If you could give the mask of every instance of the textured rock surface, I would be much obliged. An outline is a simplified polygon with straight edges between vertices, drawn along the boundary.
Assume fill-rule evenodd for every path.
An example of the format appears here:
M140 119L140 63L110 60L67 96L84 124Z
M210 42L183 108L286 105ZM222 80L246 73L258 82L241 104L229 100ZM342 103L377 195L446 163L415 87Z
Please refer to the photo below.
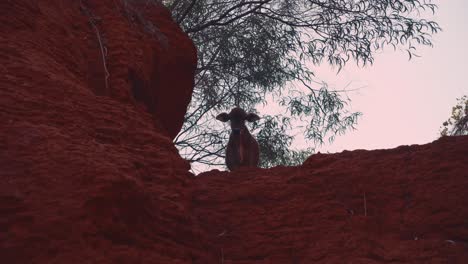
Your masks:
M172 21L167 10L153 4L142 8L131 3L150 3L154 1L0 1L0 263L189 263L198 258L209 259L198 240L197 229L190 216L190 194L187 190L193 175L188 173L189 164L180 158L170 139L180 127L191 92L196 56L192 42ZM107 51L108 87L105 86L105 74L96 32L90 23L90 16L95 16L95 23Z
M70 89L77 93L82 93L105 96L126 104L137 104L152 114L169 136L173 139L182 126L184 115L191 96L196 59L196 51L193 44L171 19L168 10L150 1L127 0L85 1L63 1L55 0L23 1L0 1L0 55L3 92L15 95L29 88L34 89L34 102L44 98L60 102L68 97L66 89ZM101 47L105 55L105 68L103 63ZM53 98L47 95L54 93Z
M208 234L212 248L225 263L468 263L468 136L444 138L431 144L416 146L403 146L395 149L370 151L360 150L327 155L319 154L310 157L303 166L290 168L278 167L266 170L261 169L240 171L232 173L213 171L201 174L195 179L194 213Z

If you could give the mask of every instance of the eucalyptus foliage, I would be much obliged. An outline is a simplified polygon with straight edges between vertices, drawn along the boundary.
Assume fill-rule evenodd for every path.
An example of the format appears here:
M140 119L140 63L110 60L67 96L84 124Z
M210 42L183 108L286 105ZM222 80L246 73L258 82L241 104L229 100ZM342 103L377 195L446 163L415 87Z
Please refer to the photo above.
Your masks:
M454 106L452 108L451 116L444 122L441 128L440 133L441 136L453 136L468 135L468 96L465 95L457 99L457 104Z
M193 40L197 47L199 60L193 97L183 129L175 140L183 156L190 161L212 165L223 164L223 146L229 134L213 117L217 113L238 106L251 110L265 103L268 96L275 98L274 104L285 109L285 116L267 117L256 127L263 157L262 166L295 163L293 157L311 150L295 152L288 150L292 140L289 132L292 124L299 120L307 123L303 130L305 137L319 144L328 140L354 126L360 113L349 113L346 109L347 101L339 91L332 91L325 85L316 85L311 68L324 62L335 66L338 71L350 60L362 65L374 62L374 52L387 46L406 51L410 58L415 55L417 45L432 45L431 36L440 30L438 24L423 17L435 11L436 7L430 0L239 0L173 0L164 2L170 9L174 18Z

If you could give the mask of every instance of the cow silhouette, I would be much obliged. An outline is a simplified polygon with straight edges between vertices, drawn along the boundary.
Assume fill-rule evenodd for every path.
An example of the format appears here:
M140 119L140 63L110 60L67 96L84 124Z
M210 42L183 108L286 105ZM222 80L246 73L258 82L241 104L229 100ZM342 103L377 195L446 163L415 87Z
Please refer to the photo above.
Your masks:
M250 133L245 125L245 121L252 122L259 120L259 116L253 113L247 114L242 108L237 107L232 109L230 113L222 113L217 116L216 119L224 122L230 121L231 131L228 143L226 149L226 164L229 170L232 171L241 167L258 167L259 159L259 146L257 141Z

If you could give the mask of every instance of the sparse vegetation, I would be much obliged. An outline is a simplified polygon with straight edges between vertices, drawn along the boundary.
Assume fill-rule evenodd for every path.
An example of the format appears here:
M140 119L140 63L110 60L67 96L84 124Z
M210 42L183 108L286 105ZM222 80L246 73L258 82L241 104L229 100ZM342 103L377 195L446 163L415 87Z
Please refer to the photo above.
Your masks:
M445 121L442 125L440 132L440 136L449 136L468 135L468 96L466 95L457 99L457 104L452 108L452 112L450 118Z

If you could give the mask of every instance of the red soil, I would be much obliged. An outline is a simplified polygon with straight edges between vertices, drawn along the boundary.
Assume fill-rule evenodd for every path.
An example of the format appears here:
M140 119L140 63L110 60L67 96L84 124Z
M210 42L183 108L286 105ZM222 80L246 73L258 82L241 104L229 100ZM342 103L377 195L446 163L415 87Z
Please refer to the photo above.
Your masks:
M192 90L196 54L192 43L171 20L167 10L148 1L125 0L77 1L0 1L0 180L0 263L300 263L468 263L468 137L450 137L422 146L405 146L390 150L356 151L325 155L313 155L303 166L266 169L243 169L233 173L213 171L195 177L189 172L189 164L180 157L171 140L180 128ZM95 28L99 31L107 53L105 60L109 74L107 87L101 51ZM90 16L94 16L95 29L90 23Z

